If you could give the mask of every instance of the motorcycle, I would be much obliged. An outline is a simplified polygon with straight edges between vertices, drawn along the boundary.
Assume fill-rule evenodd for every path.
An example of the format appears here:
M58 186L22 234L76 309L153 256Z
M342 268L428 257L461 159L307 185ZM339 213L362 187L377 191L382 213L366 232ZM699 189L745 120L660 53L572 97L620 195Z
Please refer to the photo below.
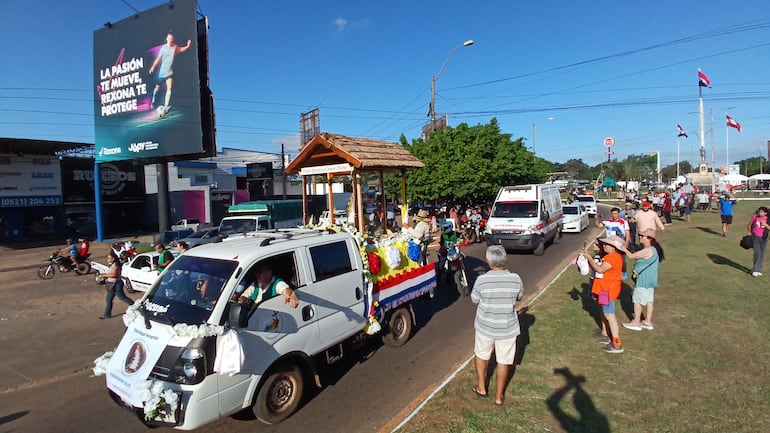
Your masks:
M37 271L39 278L46 280L54 277L57 267L60 272L66 272L69 270L73 270L79 275L87 275L91 270L91 266L88 260L90 254L83 258L79 258L76 263L72 263L69 257L60 255L58 251L54 251L48 258L48 264L39 267Z
M449 284L453 284L460 295L465 296L469 295L470 291L465 265L465 256L460 250L459 245L455 245L449 248L442 246L439 250L438 254L439 258L437 268L439 285L446 286Z
M486 227L488 220L487 218L483 218L479 221L478 228L478 242L482 242L484 239L484 235Z
M112 251L117 255L121 265L128 263L137 253L132 241L119 241L112 244Z

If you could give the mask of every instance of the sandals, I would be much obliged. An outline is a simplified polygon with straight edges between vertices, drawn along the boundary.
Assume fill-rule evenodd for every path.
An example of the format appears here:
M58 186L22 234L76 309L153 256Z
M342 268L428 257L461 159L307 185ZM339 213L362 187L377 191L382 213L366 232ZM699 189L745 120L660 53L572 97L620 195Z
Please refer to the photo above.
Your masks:
M472 386L472 391L477 397L482 398L487 398L489 394L485 393L481 393L480 390L479 392L476 386Z

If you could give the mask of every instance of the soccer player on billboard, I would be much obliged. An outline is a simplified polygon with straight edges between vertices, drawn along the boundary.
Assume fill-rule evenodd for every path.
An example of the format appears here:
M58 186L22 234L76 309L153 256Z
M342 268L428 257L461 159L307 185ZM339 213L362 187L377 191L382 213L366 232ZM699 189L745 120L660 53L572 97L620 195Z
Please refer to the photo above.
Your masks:
M157 82L153 90L151 105L154 109L156 101L156 93L161 89L161 84L165 84L165 104L158 107L158 118L164 117L170 108L170 102L173 85L173 64L176 53L182 53L189 49L192 41L188 39L187 44L183 47L178 46L175 42L173 31L169 30L166 36L166 42L161 48L158 55L149 70L150 74L154 73L155 69L159 66Z

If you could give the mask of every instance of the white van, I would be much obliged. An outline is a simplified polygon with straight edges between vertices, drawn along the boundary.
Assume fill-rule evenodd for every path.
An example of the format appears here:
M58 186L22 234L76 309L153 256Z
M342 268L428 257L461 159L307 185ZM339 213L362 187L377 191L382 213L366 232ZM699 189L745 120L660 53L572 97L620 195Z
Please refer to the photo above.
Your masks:
M554 184L527 184L529 185L504 186L499 191L486 227L485 233L488 245L502 245L508 250L530 250L536 255L544 255L546 242L558 242L561 236L563 217L562 204L558 186Z

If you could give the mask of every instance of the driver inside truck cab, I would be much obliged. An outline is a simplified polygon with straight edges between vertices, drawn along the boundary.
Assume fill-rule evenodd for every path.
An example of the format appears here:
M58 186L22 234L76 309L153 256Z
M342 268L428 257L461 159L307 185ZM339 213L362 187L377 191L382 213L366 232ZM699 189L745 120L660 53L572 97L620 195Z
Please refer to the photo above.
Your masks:
M250 301L256 304L281 294L284 298L285 302L295 309L299 304L299 299L296 293L284 280L273 275L273 270L266 262L260 262L255 266L253 271L254 281L245 288L238 298L238 303L243 304Z

